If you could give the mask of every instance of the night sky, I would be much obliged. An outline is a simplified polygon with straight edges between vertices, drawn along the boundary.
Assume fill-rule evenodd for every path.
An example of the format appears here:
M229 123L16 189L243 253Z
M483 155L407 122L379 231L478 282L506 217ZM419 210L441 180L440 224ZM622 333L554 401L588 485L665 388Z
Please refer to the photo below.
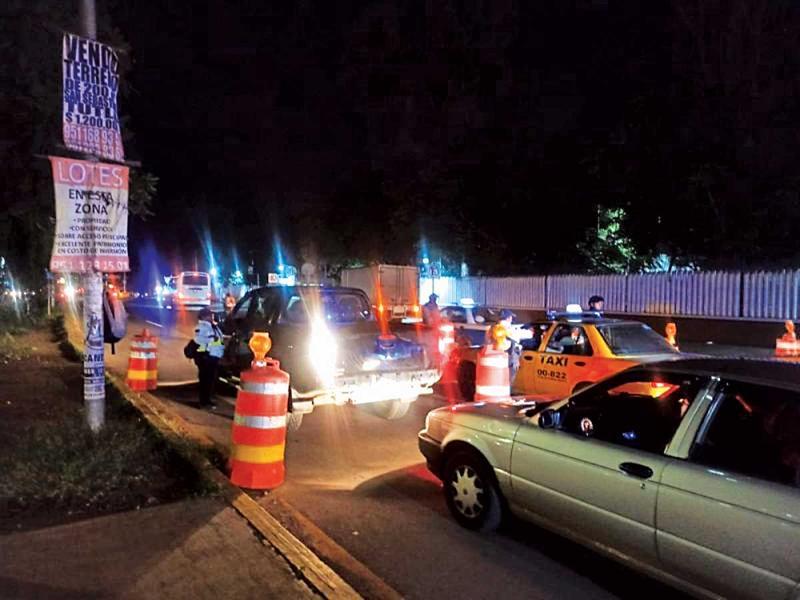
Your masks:
M414 263L424 251L454 270L465 260L474 274L640 271L656 257L707 268L771 268L796 265L800 257L800 180L797 169L800 141L800 6L788 0L519 1L515 0L228 2L98 0L101 39L127 47L121 104L126 154L160 179L152 218L131 220L132 253L155 247L177 267L204 257L203 242L210 240L227 269L235 252L243 264L252 256L262 272L274 267L278 247L289 262L339 265L373 261ZM15 91L3 112L15 118L1 147L7 190L34 188L39 221L23 215L0 222L14 237L3 252L32 258L42 251L29 248L53 204L46 170L28 166L21 157L58 151L57 51L61 30L76 29L73 2L11 0L12 16L0 25L17 51L2 68ZM54 82L42 92L41 80Z
M201 11L191 2L141 3L119 10L117 20L134 49L131 82L136 91L129 101L136 147L146 166L161 178L157 217L146 224L147 231L176 232L188 240L207 224L218 242L235 239L240 253L254 250L265 258L275 232L295 253L303 250L307 230L300 224L309 213L336 217L323 230L346 219L381 231L380 239L354 258L414 259L414 243L429 234L445 240L460 202L467 202L501 234L510 212L522 210L532 219L543 206L509 206L507 214L495 215L494 176L501 171L550 170L547 145L576 131L586 121L597 117L600 130L616 108L609 87L630 87L630 77L646 76L646 59L623 66L614 62L627 50L609 45L611 15L605 2L544 2L528 8L513 2L305 2L297 4L250 2L211 2ZM391 192L402 193L416 213L391 231L398 200ZM428 202L424 196L445 183L453 188L449 197ZM465 181L473 166L489 165L478 181ZM439 173L456 166L455 182L436 181ZM459 199L465 186L480 189L480 198ZM633 31L627 43L634 45L652 43ZM523 236L528 227L513 227Z

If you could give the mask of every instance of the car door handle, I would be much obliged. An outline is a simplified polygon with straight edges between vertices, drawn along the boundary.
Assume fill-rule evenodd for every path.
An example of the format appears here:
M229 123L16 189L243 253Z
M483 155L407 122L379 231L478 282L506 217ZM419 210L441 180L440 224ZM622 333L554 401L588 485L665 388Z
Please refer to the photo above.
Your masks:
M629 475L643 479L649 479L653 474L653 470L646 466L638 463L628 462L624 462L619 465L619 469Z
M586 362L582 361L577 361L573 363L576 367L577 366L581 367L586 366Z
M533 357L529 355L524 355L523 358L524 360L529 361L533 361Z

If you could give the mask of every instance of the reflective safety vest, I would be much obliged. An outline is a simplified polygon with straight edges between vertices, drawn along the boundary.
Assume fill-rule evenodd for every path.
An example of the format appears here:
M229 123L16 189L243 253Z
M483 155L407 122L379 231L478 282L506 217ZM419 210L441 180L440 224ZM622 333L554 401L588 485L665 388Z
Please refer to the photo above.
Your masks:
M224 342L222 334L217 326L207 321L199 321L195 333L195 341L198 345L197 353L207 352L210 356L219 358L223 356L224 352Z

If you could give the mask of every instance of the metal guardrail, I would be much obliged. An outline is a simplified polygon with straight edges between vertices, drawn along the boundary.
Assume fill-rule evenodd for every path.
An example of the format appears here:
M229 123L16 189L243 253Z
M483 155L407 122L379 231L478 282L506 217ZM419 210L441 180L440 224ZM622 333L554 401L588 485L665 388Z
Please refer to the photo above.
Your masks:
M724 271L619 275L569 275L513 277L420 278L420 296L423 303L433 291L440 296L439 305L458 303L462 298L471 298L478 304L524 309L541 309L565 306L574 303L585 306L590 296L596 294L605 296L607 312L621 313L761 320L800 319L800 269L768 272L728 272Z

